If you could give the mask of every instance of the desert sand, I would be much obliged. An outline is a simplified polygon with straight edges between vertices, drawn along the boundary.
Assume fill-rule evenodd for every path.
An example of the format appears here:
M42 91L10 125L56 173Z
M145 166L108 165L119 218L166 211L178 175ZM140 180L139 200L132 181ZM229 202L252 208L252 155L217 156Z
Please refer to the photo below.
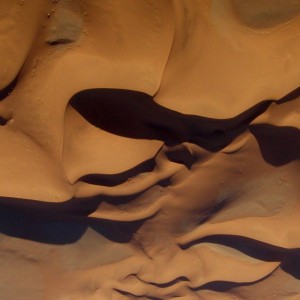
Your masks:
M2 0L0 26L0 139L0 300L124 300L129 299L172 300L214 299L258 300L263 299L300 300L300 189L299 185L300 165L300 1L295 0L66 0Z

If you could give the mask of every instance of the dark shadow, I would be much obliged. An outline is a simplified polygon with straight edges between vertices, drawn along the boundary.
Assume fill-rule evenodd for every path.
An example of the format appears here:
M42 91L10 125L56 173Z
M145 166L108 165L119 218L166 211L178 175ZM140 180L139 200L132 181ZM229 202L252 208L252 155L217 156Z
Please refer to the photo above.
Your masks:
M281 262L280 266L282 270L294 277L300 279L300 248L292 249L288 249L272 245L259 241L249 238L241 236L229 235L211 235L179 246L183 251L195 245L202 243L211 243L223 245L237 250L247 255L260 260L269 262L276 261ZM230 289L236 287L237 283L219 281L209 283L204 286L201 286L201 289L211 289L221 291ZM241 285L245 285L243 282Z
M0 91L0 101L4 100L6 98L11 94L15 87L17 83L18 79L18 74L15 79L9 84L6 87L1 90ZM1 116L0 117L0 126L4 126L9 121Z
M258 143L263 157L266 162L275 166L281 166L296 160L300 160L300 130L294 127L290 127L288 126L282 127L266 124L261 124L257 125L250 125L250 131L255 137Z
M112 221L103 219L89 218L88 215L96 210L103 199L96 197L76 199L74 198L65 202L55 203L46 202L24 199L0 197L0 232L10 236L37 241L42 243L59 244L65 244L72 243L79 239L88 227L92 228L114 242L123 243L130 241L134 232L142 225L145 220L141 220L132 222L120 221ZM117 197L115 197L114 201L118 201Z
M270 277L276 269L266 276L256 281L252 282L245 283L241 282L217 281L207 283L199 287L193 288L189 288L193 291L208 290L219 292L227 292L234 288L246 286L251 286L263 281ZM300 278L300 249L294 249L290 250L286 249L286 253L284 257L280 266L281 269L295 278L299 280Z
M62 39L57 39L49 41L47 41L47 45L48 44L51 46L63 45L67 44L74 43L74 41L70 39L64 38L60 38Z
M94 219L93 220L89 219L88 223L90 227L108 239L115 242L120 243L128 243L131 241L134 234L142 225L147 219L140 220L136 221L125 222L117 221L104 220Z
M220 281L215 281L209 282L201 286L193 288L190 288L190 290L194 291L209 290L217 292L227 292L231 290L232 289L245 286L251 286L263 281L270 277L275 270L274 271L262 278L256 281L250 282L240 282Z
M192 165L195 163L197 158L185 147L181 145L180 146L174 149L172 149L168 150L165 154L168 159L173 162L185 165L187 167L185 168L191 169Z
M278 103L276 104L281 104L294 100L299 97L300 97L300 87L297 88L290 92L286 95L276 101Z
M155 159L157 154L160 150L159 148L159 150L154 157L147 160L137 165L130 169L120 173L114 174L88 174L83 176L78 179L78 181L82 181L91 184L106 186L115 186L123 183L141 173L152 172L154 169L156 162L155 164Z
M186 141L195 143L211 151L218 151L227 145L238 135L248 128L250 122L262 113L269 107L273 100L262 101L244 112L233 118L225 120L219 120L198 116L186 115L170 110L155 103L152 97L144 93L125 90L99 89L93 89L80 92L73 96L70 101L71 105L90 122L94 125L113 133L133 138L156 139L164 141L168 144L178 144ZM100 219L92 219L87 216L95 211L103 201L116 205L121 204L126 204L136 199L138 195L119 197L104 197L100 196L78 199L74 198L64 202L56 203L4 197L0 197L0 232L11 236L38 241L43 243L64 244L71 243L79 239L89 226L109 239L116 242L129 242L133 233L142 225L145 220L130 222L113 221ZM266 124L249 126L251 131L257 139L264 159L274 165L281 165L299 158L300 142L299 130L292 127L278 127ZM234 248L256 258L268 261L283 261L282 268L299 279L298 250L289 251L285 249L243 237L226 235L216 235L203 238L181 246L184 250L196 244L205 242L221 244ZM123 182L134 174L152 170L154 161L151 159L127 171L115 175L93 174L83 176L81 180L91 183L112 186ZM168 153L170 160L182 163L190 167L194 159L188 152ZM0 100L4 99L15 86L17 78L12 84L1 91ZM292 100L298 96L299 89L277 101L281 103ZM222 209L224 203L205 214L207 219L218 210ZM157 184L165 186L170 184L167 179Z
M233 248L250 256L260 260L267 261L282 261L287 252L285 248L275 246L246 237L233 235L212 235L196 240L192 241L186 244L180 245L181 249L185 250L197 244L202 243L211 243L218 244Z
M293 250L289 250L287 254L283 260L281 264L281 268L287 273L291 275L297 279L300 280L300 250L296 249L291 249Z
M13 81L6 86L6 87L1 90L0 91L0 101L4 100L7 97L11 94L15 87L18 81L19 73L13 80Z
M205 284L200 287L193 288L189 288L193 291L208 290L209 290L217 292L227 292L232 289L238 287L248 285L252 285L252 283L250 284L240 283L236 282L220 281L213 281L215 282L210 282Z
M184 281L189 282L189 279L185 276L180 276L168 282L162 283L157 283L153 282L145 281L140 278L135 274L133 274L129 275L138 278L136 279L144 283L155 286L161 288L167 288L172 286L176 284ZM128 275L127 277L129 277Z
M162 140L168 145L174 145L186 142L194 143L210 151L216 152L220 150L232 142L237 136L245 131L251 122L265 111L276 100L266 100L258 103L235 117L228 119L216 119L193 115L186 115L166 108L156 103L151 96L145 93L131 90L113 89L100 88L80 91L71 98L69 103L76 110L89 122L95 126L112 133L122 136L139 139L149 139ZM299 88L278 100L278 103L283 103L294 99L299 96Z
M5 87L1 90L0 91L0 101L2 101L8 97L13 91L18 81L19 74L13 79L14 80ZM4 126L9 121L1 116L0 117L0 126Z
M7 125L5 124L9 121L8 120L0 116L0 126L2 126Z
M83 235L87 228L87 225L83 223L55 221L36 219L31 213L31 215L24 213L22 209L18 210L13 208L0 206L0 232L6 235L23 239L37 241L42 243L55 244L66 244L73 243L79 239Z
M32 200L28 199L24 199L5 197L0 197L0 206L1 210L6 209L11 209L20 212L25 215L37 221L44 221L61 222L80 221L88 215L96 210L100 202L97 197L85 198L75 198L62 202L48 202Z

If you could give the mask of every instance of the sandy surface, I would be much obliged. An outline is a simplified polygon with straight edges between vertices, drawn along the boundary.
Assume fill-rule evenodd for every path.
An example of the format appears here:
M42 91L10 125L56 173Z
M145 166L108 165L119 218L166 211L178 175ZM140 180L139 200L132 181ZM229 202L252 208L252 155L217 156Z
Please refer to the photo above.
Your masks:
M0 138L0 300L115 300L138 299L170 300L259 299L300 300L300 191L299 184L300 162L300 67L300 1L286 0L159 0L102 0L30 0L3 0L0 4L0 59Z

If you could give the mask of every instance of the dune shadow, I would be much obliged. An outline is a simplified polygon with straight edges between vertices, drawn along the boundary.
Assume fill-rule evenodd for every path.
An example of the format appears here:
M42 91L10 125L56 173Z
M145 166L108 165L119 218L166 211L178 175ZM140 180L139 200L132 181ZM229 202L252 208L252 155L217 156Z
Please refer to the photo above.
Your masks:
M16 85L18 81L19 73L8 85L1 90L0 91L0 101L4 100L4 99L10 95L16 86Z
M180 245L181 249L185 250L195 245L202 243L209 243L218 244L233 248L237 250L246 254L247 255L260 260L267 261L281 261L287 253L287 249L275 246L256 240L246 237L242 236L230 235L213 235L194 240L186 244Z
M286 126L282 127L266 124L260 124L256 125L250 125L250 131L255 137L258 143L263 157L266 162L275 166L281 166L300 159L300 130L294 127Z
M203 238L194 240L188 243L180 245L181 249L185 250L195 245L202 243L210 243L222 245L235 249L243 253L256 259L269 262L276 261L281 262L280 266L285 272L298 279L300 279L300 248L288 249L276 246L246 237L233 235L213 235L211 236L203 237ZM231 283L227 284L227 283L220 282L218 283L209 283L216 287L218 286L226 288L228 287L232 288Z
M223 281L212 281L198 287L193 288L189 288L193 291L209 290L217 292L228 292L233 289L241 287L253 286L254 285L264 281L268 279L274 272L277 268L275 270L263 277L255 281L249 282L243 282Z
M283 260L279 267L274 270L269 274L262 278L256 281L250 282L242 282L220 281L212 281L198 287L190 288L193 291L209 290L217 292L228 292L233 289L241 287L253 286L268 279L275 271L279 268L295 278L299 280L300 278L300 249L292 249L290 250L286 250L286 254L283 259Z
M247 286L251 286L263 281L270 277L273 272L272 273L256 281L250 282L243 282L223 281L212 281L198 287L190 288L189 289L193 291L209 290L211 291L224 293L229 291L235 288L243 287Z
M33 214L27 214L22 211L9 207L4 207L0 205L0 232L8 236L28 240L49 244L68 244L76 242L83 235L87 228L87 224L74 222L52 221L46 219L42 221L41 217L35 218Z
M105 237L111 241L118 243L128 243L131 241L134 234L142 225L145 221L145 219L141 220L127 222L115 221L106 221L94 219L93 220L89 220L89 226L100 234Z
M128 181L128 179L132 178L138 174L142 173L151 172L154 170L155 166L155 155L154 157L144 161L126 171L114 174L87 174L79 178L78 181L82 181L91 184L104 186L108 186L110 187L118 185Z
M7 86L0 90L0 102L7 98L12 92L14 89L18 81L18 79L19 73L13 80L12 82L7 85ZM8 120L0 116L0 126L5 126Z
M42 243L57 244L66 244L73 243L80 239L87 229L89 227L93 229L110 240L119 243L126 243L130 241L134 232L142 225L145 220L139 220L130 222L122 221L112 221L103 219L89 218L88 215L97 209L102 200L95 197L78 199L74 198L65 202L55 203L45 202L33 200L4 197L0 197L0 233L13 237L37 241ZM113 201L118 201L117 197Z
M96 88L94 89L82 90L71 97L69 104L91 124L106 131L122 136L138 139L152 139L164 141L168 145L176 145L185 142L190 142L198 145L210 151L215 152L220 150L228 145L239 135L248 129L250 123L260 115L265 112L272 103L282 104L295 99L300 96L300 88L297 88L278 100L264 100L259 102L233 118L223 119L216 119L195 115L183 114L160 105L154 101L153 97L145 93L131 90L102 88Z
M235 137L245 131L248 127L249 123L265 111L275 100L268 100L262 101L233 118L222 120L193 115L186 115L159 105L153 99L150 95L136 91L116 89L104 89L91 89L82 91L74 95L69 101L70 105L88 121L95 126L109 132L122 136L138 139L152 139L164 141L168 145L174 145L186 142L191 142L211 151L218 151L229 144Z
M290 249L287 254L284 258L281 264L281 268L287 273L291 275L295 278L299 280L300 280L300 250L296 249Z

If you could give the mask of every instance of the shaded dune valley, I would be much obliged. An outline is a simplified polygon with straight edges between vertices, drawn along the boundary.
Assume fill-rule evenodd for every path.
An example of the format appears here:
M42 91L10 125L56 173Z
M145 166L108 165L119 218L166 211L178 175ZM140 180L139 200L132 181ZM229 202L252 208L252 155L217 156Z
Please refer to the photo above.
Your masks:
M291 0L216 0L160 0L100 1L96 0L16 1L3 0L0 4L3 13L0 25L1 46L0 95L0 300L265 300L300 300L300 53L300 2Z
M250 125L252 121L273 107L274 113L298 101L298 92L293 91L279 100L262 101L233 118L223 120L183 114L160 106L148 95L136 91L99 89L92 91L92 98L89 90L81 92L78 102L78 94L74 95L69 103L90 123L106 131L136 139L151 139L160 140L164 143L153 156L125 171L112 174L91 173L80 177L74 185L78 184L78 196L59 202L10 197L0 197L1 216L0 231L4 238L3 256L10 260L17 256L19 261L6 275L7 280L14 280L16 269L31 268L33 278L45 269L50 255L63 262L56 266L53 272L58 272L57 278L47 271L55 287L47 286L56 297L75 292L80 299L92 299L97 295L98 299L131 299L170 299L183 296L190 299L203 296L210 299L231 295L238 297L260 293L268 295L273 292L275 282L279 292L284 294L286 281L298 293L300 251L296 236L291 240L288 234L289 228L281 225L292 220L297 224L298 216L289 210L298 207L288 180L287 171L299 160L300 146L299 129L292 126L279 126L262 123ZM29 295L42 295L43 289L32 291L34 283L29 281L23 290ZM259 167L253 169L253 160L260 156ZM207 183L206 174L219 180ZM173 165L175 170L168 174L163 173ZM7 293L13 293L8 285L2 288ZM272 230L280 225L281 235ZM90 190L94 193L87 196L80 195L83 191L88 194ZM18 248L25 243L25 253ZM120 120L128 127L120 128ZM236 226L237 219L245 225ZM261 171L269 175L260 178ZM107 118L100 118L104 110ZM91 276L95 281L91 288Z

